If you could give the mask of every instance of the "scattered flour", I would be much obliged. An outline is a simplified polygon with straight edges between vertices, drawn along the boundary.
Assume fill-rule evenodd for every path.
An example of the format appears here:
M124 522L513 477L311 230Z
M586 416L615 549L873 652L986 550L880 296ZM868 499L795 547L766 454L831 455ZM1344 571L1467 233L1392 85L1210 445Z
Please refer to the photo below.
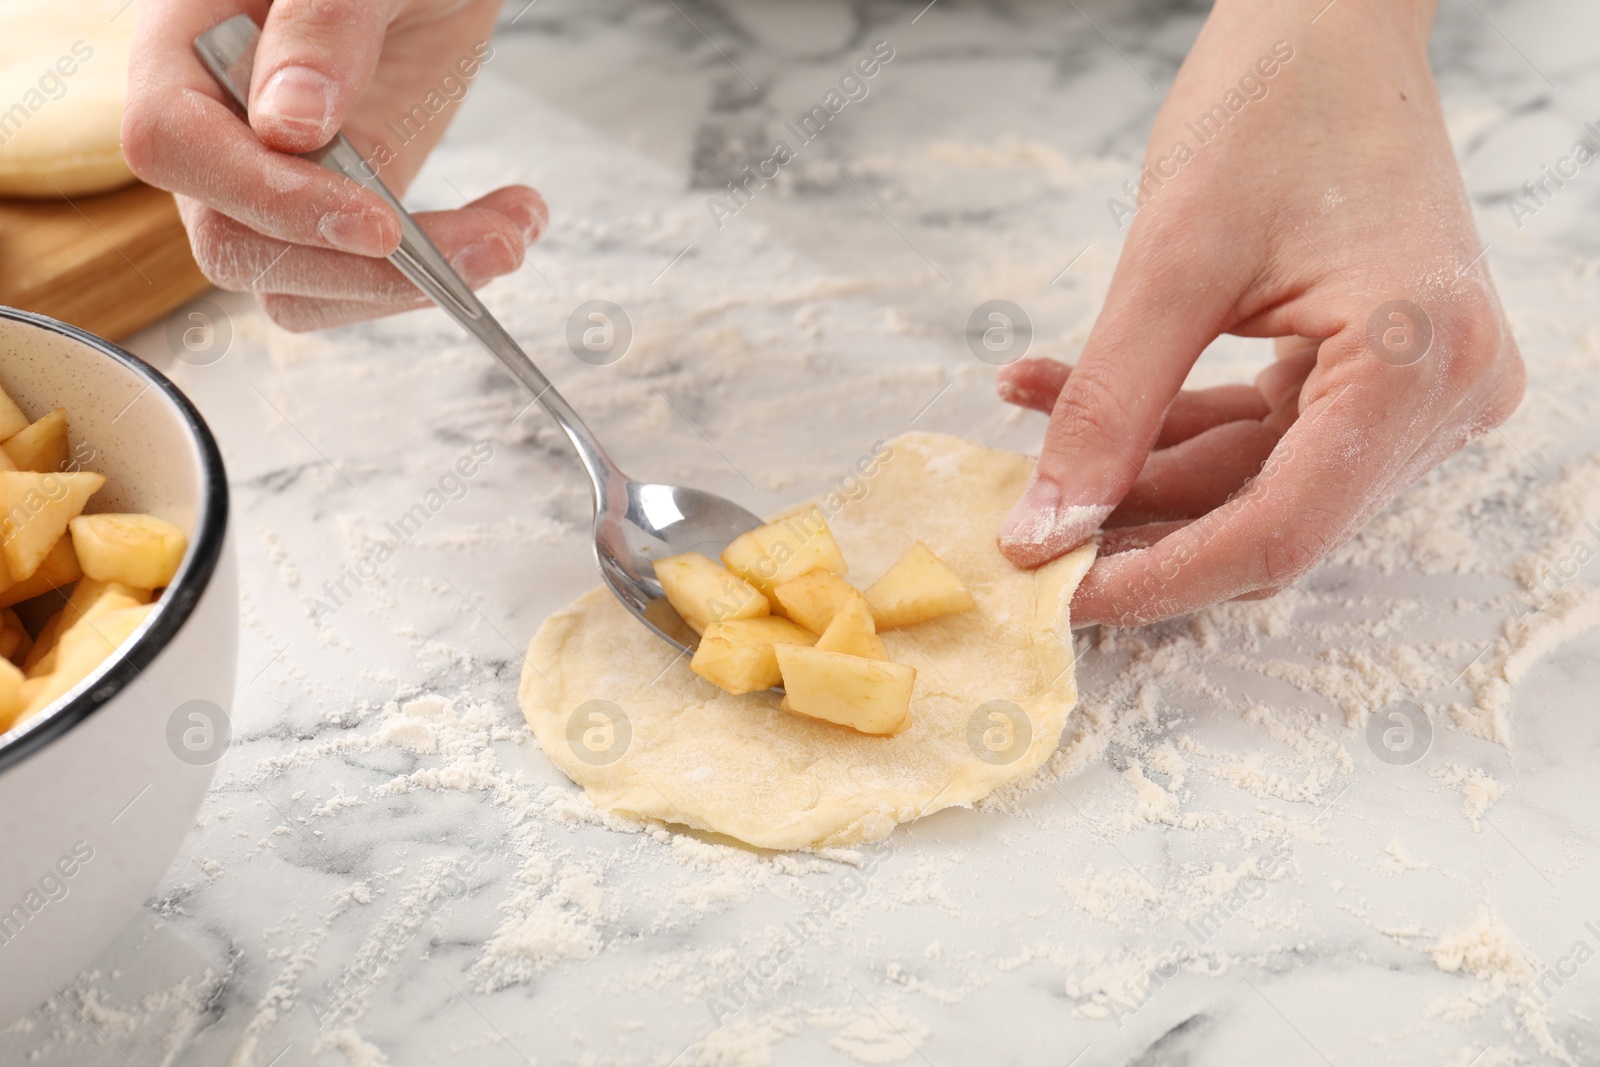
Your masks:
M390 1061L379 1048L364 1039L352 1029L342 1028L328 1031L320 1036L313 1048L313 1052L334 1051L342 1054L348 1067L389 1067Z
M1482 770L1471 768L1452 762L1448 762L1429 773L1443 784L1461 789L1463 812L1475 830L1480 829L1481 821L1488 809L1504 795L1505 787Z
M1494 1000L1506 999L1542 1053L1570 1067L1578 1067L1577 1062L1550 1032L1548 1019L1532 994L1539 972L1538 963L1511 931L1492 907L1484 906L1469 923L1442 934L1432 949L1432 959L1442 972L1468 974L1486 984L1488 996L1466 1000L1470 1011ZM1447 1015L1452 1010L1446 1005L1436 1005L1434 1011Z
M690 1046L684 1063L696 1067L770 1067L774 1062L773 1045L796 1031L795 1025L776 1018L768 1018L758 1022L735 1021Z
M1490 983L1498 990L1530 984L1536 972L1533 959L1492 908L1484 907L1471 921L1440 936L1432 951L1432 958L1439 969L1448 973L1466 973Z
M1392 838L1385 848L1387 858L1382 864L1382 868L1386 873L1395 874L1408 872L1428 870L1434 867L1432 863L1416 859L1408 852L1398 838Z
M828 1042L830 1046L865 1064L881 1065L901 1062L914 1056L923 1045L931 1032L928 1025L888 1005L863 1012L845 1024Z

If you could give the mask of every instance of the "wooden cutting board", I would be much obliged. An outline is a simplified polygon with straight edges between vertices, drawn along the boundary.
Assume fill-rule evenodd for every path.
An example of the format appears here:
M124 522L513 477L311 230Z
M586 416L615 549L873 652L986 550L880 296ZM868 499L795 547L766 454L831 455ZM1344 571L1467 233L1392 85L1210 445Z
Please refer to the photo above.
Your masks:
M172 195L139 183L111 193L65 201L0 199L0 304L48 315L108 339L117 340L160 318L211 287L194 262Z

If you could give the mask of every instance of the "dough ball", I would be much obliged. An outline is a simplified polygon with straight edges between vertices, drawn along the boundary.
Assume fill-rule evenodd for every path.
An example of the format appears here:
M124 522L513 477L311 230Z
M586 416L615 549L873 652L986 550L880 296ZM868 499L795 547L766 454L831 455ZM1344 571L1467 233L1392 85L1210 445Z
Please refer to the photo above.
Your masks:
M731 696L690 672L687 661L630 616L606 589L595 589L547 620L532 640L521 678L521 706L545 753L603 808L724 834L755 846L776 849L849 845L884 838L898 824L947 807L972 804L1002 784L1033 773L1053 752L1077 697L1068 610L1073 592L1094 557L1092 544L1031 573L1016 569L998 553L995 534L1033 471L1034 460L944 435L909 434L888 442L849 494L833 493L820 500L858 588L866 588L920 538L964 580L979 609L882 634L890 657L918 670L909 725L892 737L875 737L783 712L773 692Z
M49 198L90 194L114 189L134 179L120 151L120 125L125 104L130 49L138 5L121 0L0 0L0 131L0 195Z

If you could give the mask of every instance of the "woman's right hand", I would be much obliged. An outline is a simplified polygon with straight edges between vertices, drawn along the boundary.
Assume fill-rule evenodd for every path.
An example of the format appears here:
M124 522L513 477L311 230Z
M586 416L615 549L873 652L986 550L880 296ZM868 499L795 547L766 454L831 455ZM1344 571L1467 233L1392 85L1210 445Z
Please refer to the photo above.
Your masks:
M399 220L379 196L297 155L325 145L341 129L394 193L401 195L447 127L472 75L495 54L490 38L500 0L276 0L144 0L134 43L121 141L128 163L142 180L175 193L198 265L221 288L254 292L273 321L293 331L313 330L423 306L428 301L385 260L400 239ZM470 285L478 287L521 266L524 252L548 223L548 209L536 190L516 184L501 188L457 210L421 213L418 222ZM192 41L207 28L243 12L263 26L254 69L248 124L238 116L196 55Z

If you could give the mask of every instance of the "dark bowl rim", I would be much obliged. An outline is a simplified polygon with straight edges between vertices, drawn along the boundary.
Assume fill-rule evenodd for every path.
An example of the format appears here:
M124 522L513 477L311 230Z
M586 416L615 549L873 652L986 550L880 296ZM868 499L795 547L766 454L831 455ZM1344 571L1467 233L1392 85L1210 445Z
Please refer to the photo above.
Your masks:
M0 306L0 318L51 332L81 343L121 364L165 395L185 422L199 453L202 487L189 552L148 626L131 644L114 653L110 666L93 684L48 715L38 719L23 732L0 741L0 774L56 741L113 700L153 662L187 622L216 571L223 552L230 504L228 484L219 448L206 423L185 395L159 371L118 345L76 327L36 313Z

